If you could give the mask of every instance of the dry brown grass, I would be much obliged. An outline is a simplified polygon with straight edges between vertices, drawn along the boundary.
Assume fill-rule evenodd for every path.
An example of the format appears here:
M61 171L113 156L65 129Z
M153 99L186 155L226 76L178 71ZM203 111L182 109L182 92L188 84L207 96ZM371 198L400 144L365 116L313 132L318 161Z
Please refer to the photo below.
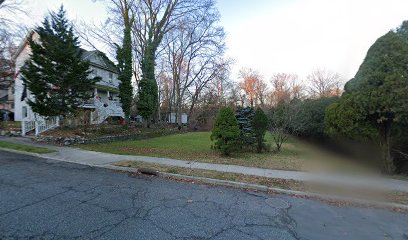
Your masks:
M227 173L209 170L194 169L170 166L158 164L145 163L132 161L122 161L115 164L115 166L137 168L135 169L147 168L156 170L160 172L207 178L223 180L266 186L272 188L276 188L289 190L338 195L362 199L371 200L390 202L402 204L408 204L408 193L395 191L383 191L342 187L327 185L323 183L314 183L291 180L263 177L231 173Z

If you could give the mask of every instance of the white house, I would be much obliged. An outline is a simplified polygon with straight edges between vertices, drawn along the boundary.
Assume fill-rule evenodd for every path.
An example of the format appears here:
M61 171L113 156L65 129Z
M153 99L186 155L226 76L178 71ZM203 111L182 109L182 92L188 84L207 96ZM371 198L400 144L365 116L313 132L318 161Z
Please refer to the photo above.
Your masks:
M168 118L168 122L171 123L178 123L177 118L177 113L172 112L172 113L169 114ZM182 113L181 116L181 123L183 124L187 124L188 122L188 115L186 113Z
M98 76L102 78L95 86L93 98L85 102L82 107L84 112L88 113L90 124L98 124L103 122L110 117L115 117L124 118L124 113L118 96L118 92L119 81L116 67L102 52L81 50L83 59L89 61L93 72L90 77ZM39 36L36 32L32 31L20 46L15 56L16 68L16 73L14 97L15 103L15 121L22 121L22 134L35 130L35 133L38 134L47 130L58 126L58 118L44 118L33 112L27 103L27 99L33 100L33 96L30 94L29 90L24 87L22 79L19 73L26 60L30 58L31 50L28 43L28 39L31 38L36 41L39 41Z

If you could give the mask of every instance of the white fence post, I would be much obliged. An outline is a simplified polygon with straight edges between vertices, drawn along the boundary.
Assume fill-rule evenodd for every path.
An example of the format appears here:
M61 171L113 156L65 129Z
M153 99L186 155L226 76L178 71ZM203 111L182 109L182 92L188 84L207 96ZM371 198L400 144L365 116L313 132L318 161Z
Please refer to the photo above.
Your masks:
M39 128L38 123L39 122L35 121L35 136L38 136L39 134Z
M25 121L21 121L21 128L22 132L21 130L21 135L24 136L26 135L26 128Z

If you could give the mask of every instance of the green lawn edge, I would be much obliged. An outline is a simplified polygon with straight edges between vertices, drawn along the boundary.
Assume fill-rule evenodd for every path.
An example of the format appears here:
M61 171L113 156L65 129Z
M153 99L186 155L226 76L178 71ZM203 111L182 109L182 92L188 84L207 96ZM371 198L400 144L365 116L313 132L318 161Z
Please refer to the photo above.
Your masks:
M42 147L36 147L22 144L12 143L4 141L0 141L0 148L10 149L27 152L40 154L44 154L57 152L57 151L50 149Z

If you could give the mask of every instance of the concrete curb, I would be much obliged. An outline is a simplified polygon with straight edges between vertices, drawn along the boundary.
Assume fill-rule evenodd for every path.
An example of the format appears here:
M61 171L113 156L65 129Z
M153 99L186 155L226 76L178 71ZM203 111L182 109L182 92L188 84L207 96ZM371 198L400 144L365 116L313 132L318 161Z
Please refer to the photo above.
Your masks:
M195 181L202 183L237 188L241 188L258 191L265 192L271 192L279 194L287 195L306 198L311 198L329 201L341 201L358 204L365 205L373 206L383 208L396 208L401 209L408 210L408 205L386 202L372 201L334 195L323 194L308 192L299 191L268 187L263 185L251 184L240 182L231 181L200 177L189 176L185 175L176 174L160 172L159 175L160 177L164 177L182 180ZM138 169L134 168L114 166L111 165L104 167L108 169L128 172L137 173Z
M306 198L311 198L329 201L340 201L383 208L394 208L408 210L408 205L387 202L383 202L364 200L341 196L316 193L299 191L268 187L263 185L251 184L240 182L231 181L208 178L183 175L169 173L159 172L159 177L164 177L182 180L195 181L202 183L237 188L241 188L264 192L268 192ZM32 156L38 157L39 158L57 161L86 166L132 173L137 173L138 169L134 168L109 165L97 165L82 163L67 161L63 159L60 159L42 155L42 154L26 152L12 149L2 148L0 146L0 150Z

